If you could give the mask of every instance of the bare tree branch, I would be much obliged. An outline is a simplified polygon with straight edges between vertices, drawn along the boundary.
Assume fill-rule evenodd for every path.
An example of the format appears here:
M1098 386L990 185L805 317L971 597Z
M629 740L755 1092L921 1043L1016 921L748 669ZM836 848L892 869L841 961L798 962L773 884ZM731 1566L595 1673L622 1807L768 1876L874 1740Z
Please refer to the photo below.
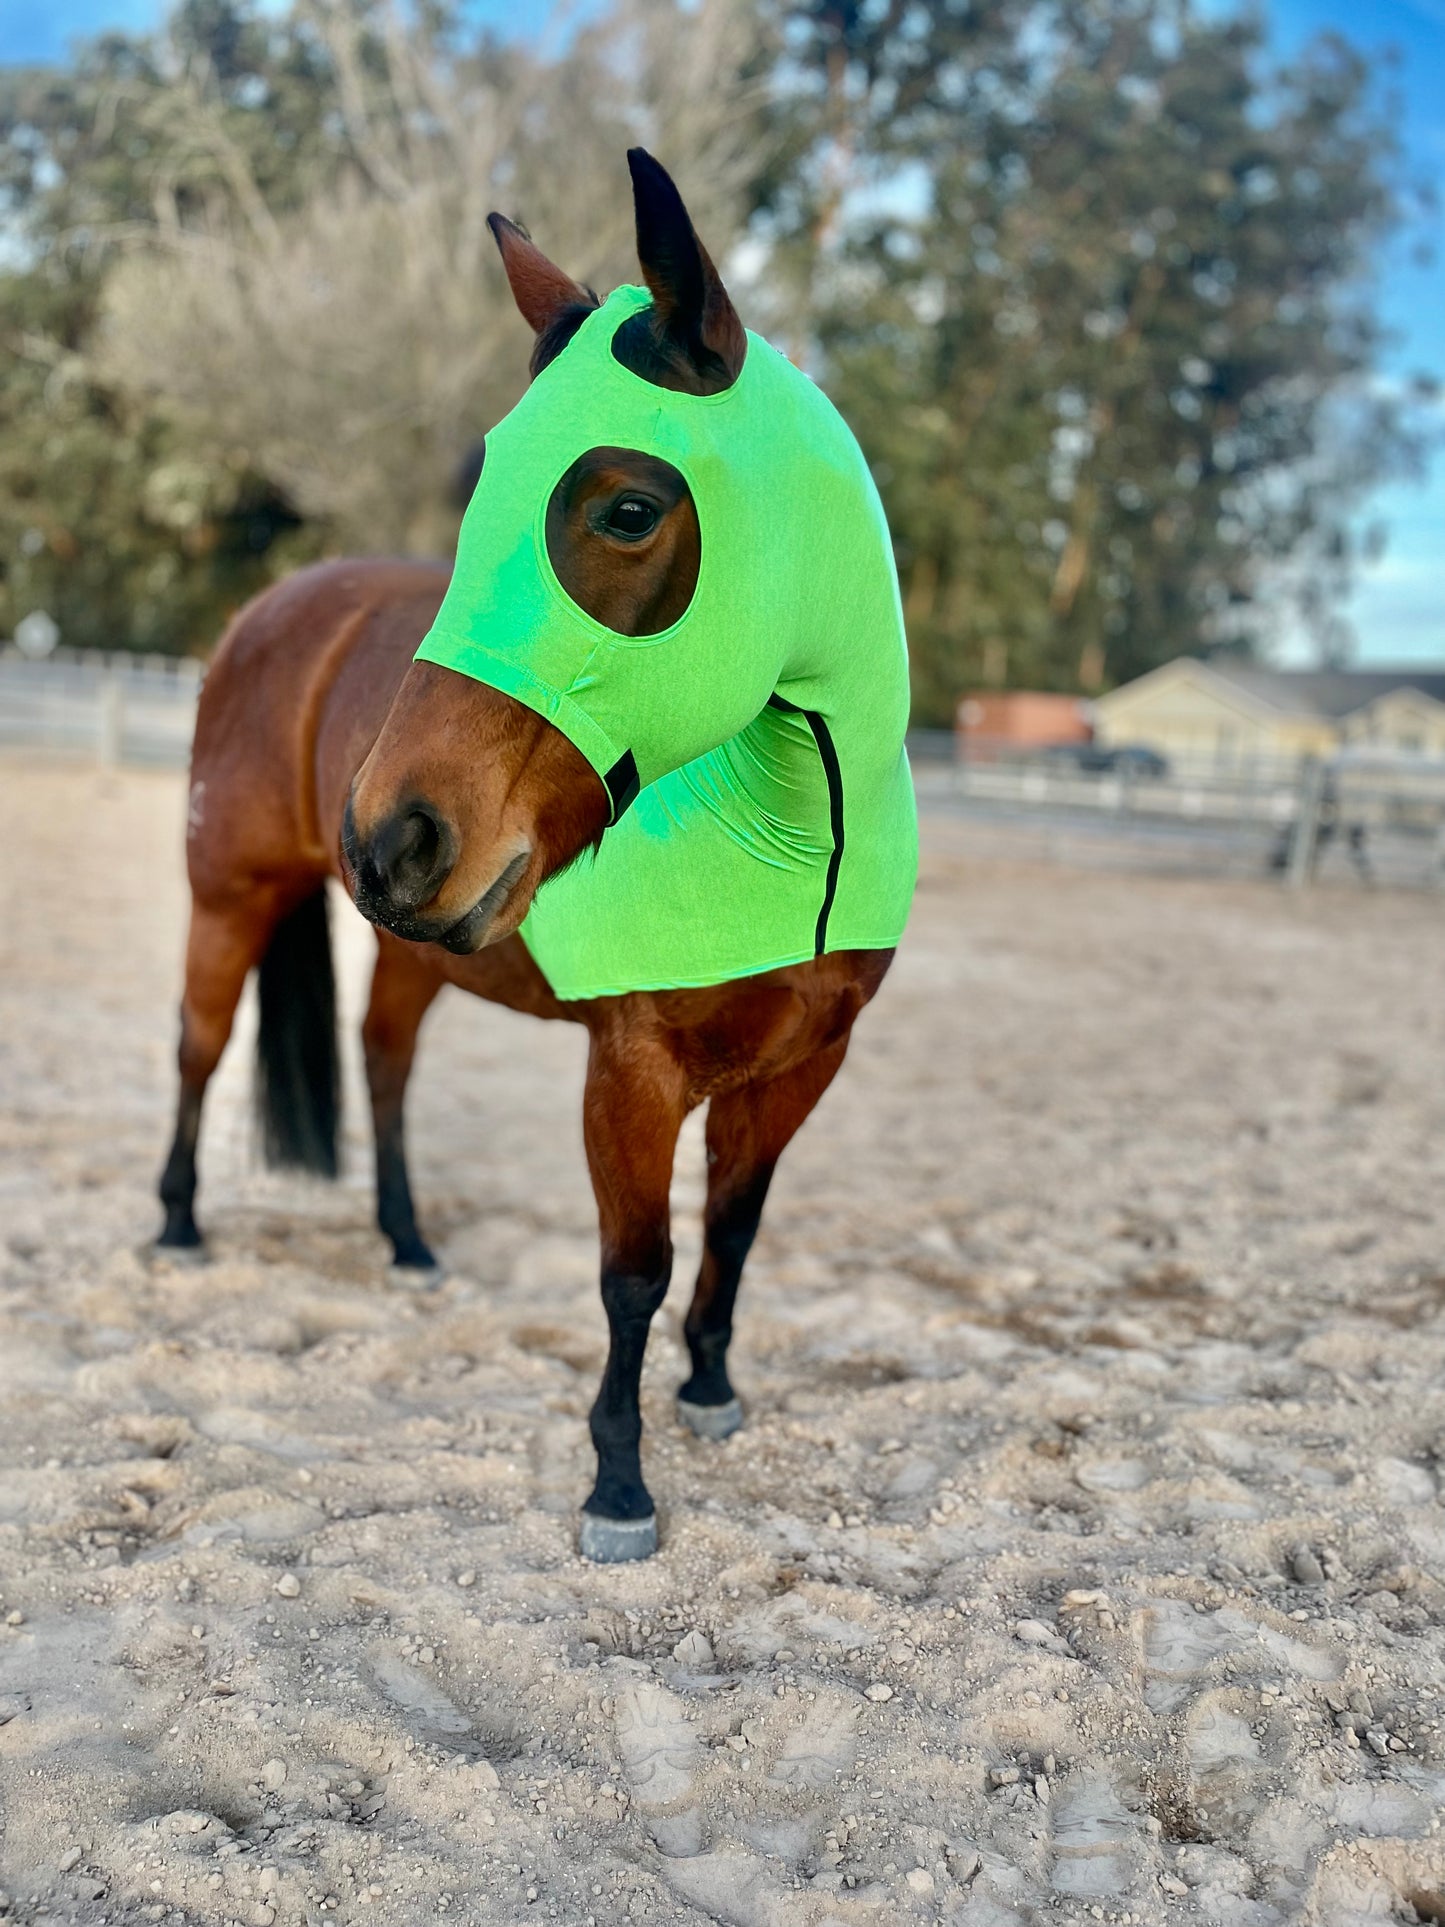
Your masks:
M99 368L124 390L195 419L277 483L305 515L328 522L344 546L414 550L446 548L455 522L447 486L463 453L518 395L528 347L484 228L492 206L522 217L543 247L580 280L603 289L637 275L624 148L642 140L675 172L710 248L722 254L736 233L756 123L746 68L752 42L744 0L706 0L686 11L667 0L623 0L551 57L516 46L443 56L411 17L348 0L323 0L308 16L332 70L353 167L284 218L272 213L202 76L183 71L165 101L186 146L209 157L217 172L217 203L203 219L183 217L165 180L157 182L158 226L135 241L108 279Z

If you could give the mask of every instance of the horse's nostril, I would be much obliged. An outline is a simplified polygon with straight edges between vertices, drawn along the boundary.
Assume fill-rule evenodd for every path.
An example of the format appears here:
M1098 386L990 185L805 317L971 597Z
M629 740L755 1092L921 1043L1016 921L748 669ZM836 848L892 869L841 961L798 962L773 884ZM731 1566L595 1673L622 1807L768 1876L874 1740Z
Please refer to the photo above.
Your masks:
M414 873L429 875L440 845L440 828L429 814L417 810L409 813L402 827L397 855L393 867L398 874Z
M385 821L374 835L369 859L388 899L397 908L414 909L434 895L452 869L455 858L455 837L445 821L425 803L415 803Z

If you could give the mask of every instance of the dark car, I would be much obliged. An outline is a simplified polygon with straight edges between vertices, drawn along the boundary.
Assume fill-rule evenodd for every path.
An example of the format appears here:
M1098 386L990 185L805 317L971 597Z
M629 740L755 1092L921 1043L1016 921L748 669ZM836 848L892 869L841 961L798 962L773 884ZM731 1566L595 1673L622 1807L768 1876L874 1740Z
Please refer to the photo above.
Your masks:
M1170 764L1163 754L1145 745L1125 745L1104 753L1111 759L1106 766L1116 773L1142 778L1163 779L1170 774Z
M1049 762L1074 768L1086 773L1108 773L1134 778L1159 779L1169 776L1171 766L1162 754L1144 745L1103 746L1095 743L1083 742L1052 745L1043 753Z

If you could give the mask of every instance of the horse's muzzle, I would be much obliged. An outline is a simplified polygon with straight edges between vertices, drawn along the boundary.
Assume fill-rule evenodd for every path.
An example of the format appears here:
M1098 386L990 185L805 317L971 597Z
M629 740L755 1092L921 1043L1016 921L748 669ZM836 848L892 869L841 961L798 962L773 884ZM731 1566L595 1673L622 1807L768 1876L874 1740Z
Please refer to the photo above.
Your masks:
M359 910L373 923L406 941L439 944L458 955L467 955L484 945L489 929L532 859L530 846L516 853L470 909L459 918L422 913L423 906L432 902L453 873L460 850L456 833L444 817L423 799L412 799L386 817L364 836L357 829L352 801L349 797L343 815L341 838L344 879Z

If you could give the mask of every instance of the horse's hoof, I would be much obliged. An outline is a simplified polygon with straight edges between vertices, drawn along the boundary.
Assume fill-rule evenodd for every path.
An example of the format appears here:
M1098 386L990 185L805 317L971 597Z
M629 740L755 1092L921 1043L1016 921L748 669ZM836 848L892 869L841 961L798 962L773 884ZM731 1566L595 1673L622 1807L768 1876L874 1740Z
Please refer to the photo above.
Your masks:
M584 1511L581 1516L579 1548L583 1557L598 1565L648 1559L658 1548L658 1534L655 1514L636 1520L616 1520Z
M400 1288L420 1293L430 1292L439 1288L448 1276L446 1267L439 1262L434 1261L428 1265L392 1263L388 1273L391 1282Z
M149 1255L152 1261L173 1267L191 1269L206 1265L210 1261L208 1252L202 1240L170 1243L162 1235L149 1248Z
M722 1442L740 1429L745 1418L740 1400L735 1397L720 1405L700 1405L679 1397L676 1403L680 1421L699 1438L715 1442Z

